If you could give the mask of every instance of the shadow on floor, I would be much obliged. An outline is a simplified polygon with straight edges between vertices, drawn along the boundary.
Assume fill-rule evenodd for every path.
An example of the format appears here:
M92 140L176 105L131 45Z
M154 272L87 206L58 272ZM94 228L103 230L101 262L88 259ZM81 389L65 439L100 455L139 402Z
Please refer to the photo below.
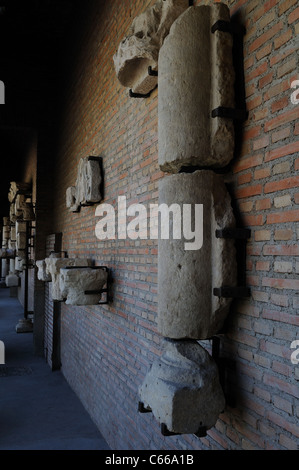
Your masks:
M9 288L0 288L0 341L4 341L5 349L5 365L0 366L0 450L109 450L108 446L76 395L71 389L60 371L52 372L43 358L34 356L32 333L17 334L15 328L18 322L23 316L23 310L17 299L11 298Z

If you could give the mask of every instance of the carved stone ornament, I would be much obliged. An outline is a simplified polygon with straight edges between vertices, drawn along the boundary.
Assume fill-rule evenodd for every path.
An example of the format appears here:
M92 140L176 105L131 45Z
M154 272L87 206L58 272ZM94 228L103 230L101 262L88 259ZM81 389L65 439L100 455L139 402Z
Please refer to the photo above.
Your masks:
M80 207L92 205L101 201L102 200L101 189L102 176L101 171L100 158L96 157L88 157L80 159L79 161L76 185L69 187L66 191L66 206L70 212L80 212Z
M119 46L118 50L114 57L114 63L116 72L118 79L123 86L131 88L134 93L146 94L155 88L157 84L157 77L149 75L148 68L151 67L153 71L157 71L159 51L167 34L172 24L176 19L188 6L188 0L158 0L154 6L148 8L141 14L134 19L127 36L122 41Z
M209 429L215 425L220 413L224 411L225 405L225 398L219 380L219 375L216 363L206 350L195 341L176 341L164 340L162 356L154 362L143 383L139 390L139 395L145 407L151 409L155 417L161 423L165 424L170 432L184 434L191 434L196 433L202 428Z
M233 39L229 32L217 31L212 33L211 29L216 22L221 21L230 24L230 15L228 7L220 2L215 4L190 7L175 21L160 51L159 58L159 75L158 82L159 92L158 115L159 164L162 171L176 173L184 167L210 167L221 168L229 164L234 154L234 124L232 119L212 116L212 111L219 107L231 109L235 107L234 92L234 85L235 77L232 56Z
M108 273L102 269L94 269L90 267L73 269L62 268L60 271L60 288L62 296L68 305L80 306L89 305L97 305L101 299L102 295L100 291L103 288L107 281ZM87 291L95 293L86 294Z

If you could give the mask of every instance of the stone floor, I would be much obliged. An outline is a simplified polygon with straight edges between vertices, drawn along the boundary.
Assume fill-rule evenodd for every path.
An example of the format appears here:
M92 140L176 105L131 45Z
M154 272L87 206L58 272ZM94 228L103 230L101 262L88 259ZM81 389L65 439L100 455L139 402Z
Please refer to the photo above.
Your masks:
M17 299L10 297L10 290L6 288L0 288L0 339L5 345L5 365L0 365L0 450L109 450L108 446L77 397L70 388L60 371L52 372L44 359L34 356L32 333L17 334L15 328L18 322L23 316L23 309Z

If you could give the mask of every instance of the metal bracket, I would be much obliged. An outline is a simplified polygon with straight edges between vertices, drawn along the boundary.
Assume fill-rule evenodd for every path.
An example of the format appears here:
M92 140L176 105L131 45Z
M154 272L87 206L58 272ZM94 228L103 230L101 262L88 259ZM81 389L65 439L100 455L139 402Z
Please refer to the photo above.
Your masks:
M150 92L146 94L134 93L131 88L129 91L129 97L134 98L146 98L150 97L151 93L152 92Z
M246 29L243 25L239 24L232 23L231 21L219 20L214 23L214 24L211 28L211 32L213 35L216 31L225 32L229 33L233 35L240 35L244 36L246 33Z
M221 286L223 287L213 289L213 295L218 297L227 298L239 298L250 297L251 293L251 292L250 288L242 286L231 287L227 286Z
M226 228L222 229L216 230L216 238L231 239L239 239L246 240L250 238L251 236L251 231L250 229L242 228Z
M150 65L148 68L148 75L153 76L158 76L158 71L154 71Z
M242 121L246 121L248 117L248 112L245 110L226 107L221 106L212 110L212 118L216 118L217 117L235 120Z
M232 34L232 30L231 21L219 20L211 27L211 33L213 33L213 35L216 31L227 32Z
M145 414L146 413L150 413L152 412L151 408L147 407L145 407L143 402L139 402L138 405L138 412Z
M162 435L167 437L179 435L182 435L182 433L177 433L169 431L166 424L162 422L161 427L161 433ZM207 434L207 428L205 427L200 427L196 433L192 433L196 436L199 437L205 437Z

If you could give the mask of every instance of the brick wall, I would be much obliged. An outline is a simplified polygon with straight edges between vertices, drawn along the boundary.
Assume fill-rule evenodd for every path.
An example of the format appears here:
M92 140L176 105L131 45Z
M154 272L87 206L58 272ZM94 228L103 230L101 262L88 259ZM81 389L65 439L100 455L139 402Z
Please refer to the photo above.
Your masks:
M160 351L160 339L156 325L157 299L157 242L153 240L128 240L98 241L95 236L95 207L84 207L80 214L70 214L65 207L66 188L75 183L79 158L90 155L102 156L105 175L105 202L116 206L117 196L126 195L128 204L135 202L146 204L157 203L157 184L162 175L157 164L157 113L158 91L154 91L148 100L133 100L116 79L112 58L134 17L145 9L152 1L115 0L102 6L96 1L89 16L84 19L80 39L75 42L81 46L69 55L75 59L68 69L64 107L57 133L60 141L57 153L55 176L52 188L54 206L52 231L63 233L63 248L70 256L85 256L111 268L113 301L111 305L78 308L61 305L61 356L63 373L113 449L297 449L299 435L298 368L291 361L291 342L299 338L298 295L298 231L299 197L298 121L299 106L291 103L291 82L299 77L295 36L298 32L298 8L296 0L270 0L266 2L255 0L228 1L232 14L237 14L247 27L244 42L244 65L248 119L244 125L242 144L231 169L224 177L231 190L242 224L252 230L247 251L247 284L252 290L251 298L236 302L229 318L226 333L221 338L220 356L227 362L227 386L234 399L205 438L190 436L162 437L157 421L150 415L141 415L137 413L138 388L150 366Z

